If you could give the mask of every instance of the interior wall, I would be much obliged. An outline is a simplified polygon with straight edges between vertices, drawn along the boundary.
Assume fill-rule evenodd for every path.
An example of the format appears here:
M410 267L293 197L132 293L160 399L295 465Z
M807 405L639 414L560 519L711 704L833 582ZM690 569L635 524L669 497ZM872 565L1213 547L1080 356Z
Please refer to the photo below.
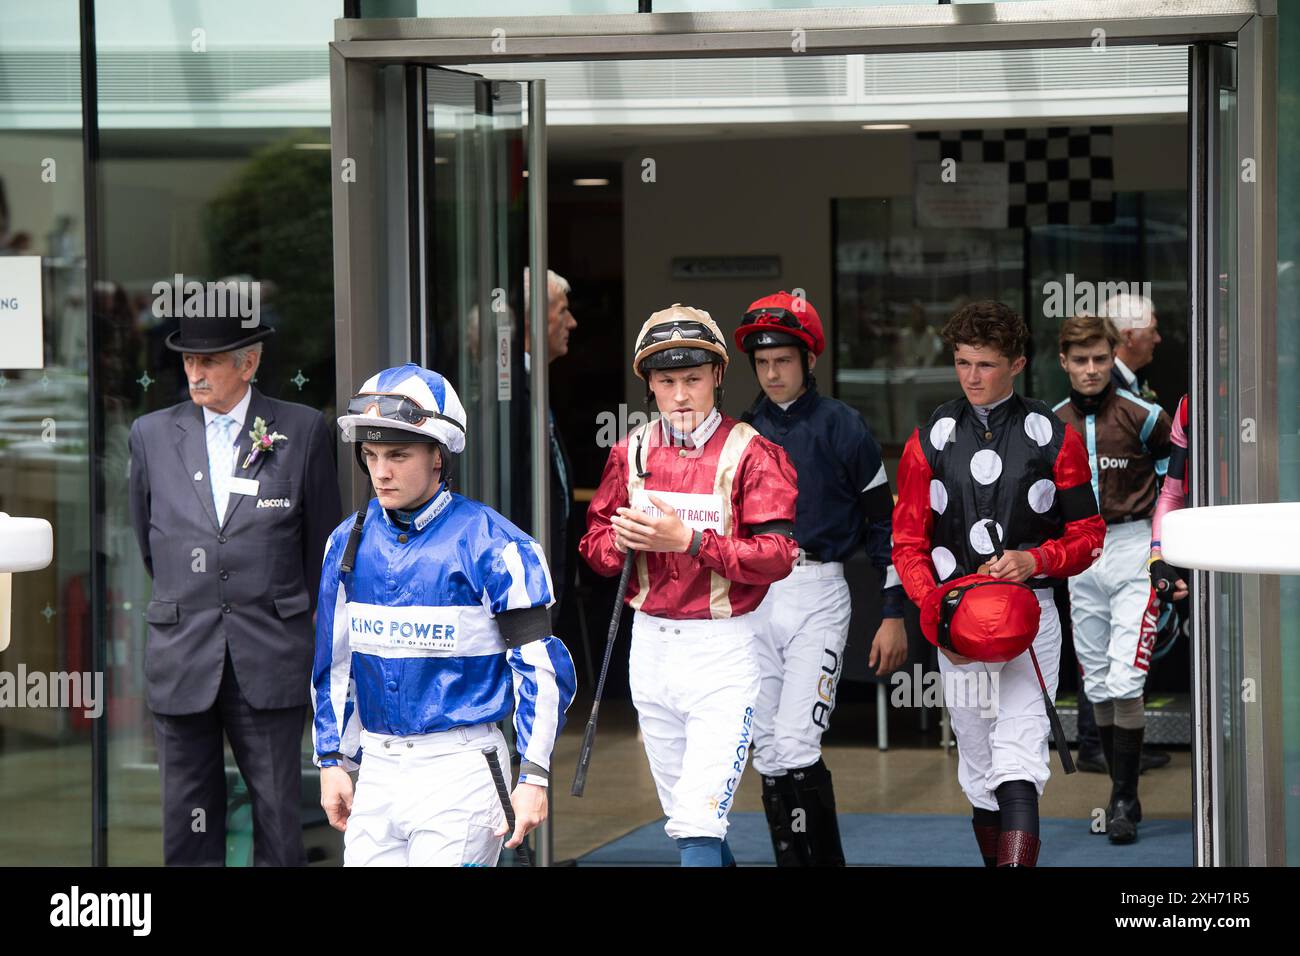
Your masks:
M646 316L675 302L702 307L731 335L750 301L779 289L803 288L826 325L828 342L833 340L831 200L836 198L908 196L912 190L911 131L804 139L786 138L665 143L632 149L624 154L625 341L630 345ZM1114 127L1114 179L1116 191L1184 188L1187 169L1187 131L1183 124ZM782 275L777 279L675 280L670 266L675 256L779 255ZM757 394L757 382L743 357L729 366L724 411L737 416ZM642 385L628 369L624 379L628 407L641 408ZM820 386L829 393L834 377L832 350L828 348L817 371ZM644 160L654 159L654 181L643 180Z

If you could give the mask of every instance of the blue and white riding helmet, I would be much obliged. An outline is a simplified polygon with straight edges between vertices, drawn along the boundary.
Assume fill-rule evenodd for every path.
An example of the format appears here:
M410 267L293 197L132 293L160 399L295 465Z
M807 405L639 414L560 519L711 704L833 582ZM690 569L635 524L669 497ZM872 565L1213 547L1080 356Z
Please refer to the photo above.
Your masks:
M433 442L443 447L444 454L459 454L464 450L466 434L466 412L452 385L439 373L409 363L402 366L384 370L366 380L349 402L346 414L337 419L344 441L356 443L358 461L364 466L360 447L362 442L403 443L416 441Z

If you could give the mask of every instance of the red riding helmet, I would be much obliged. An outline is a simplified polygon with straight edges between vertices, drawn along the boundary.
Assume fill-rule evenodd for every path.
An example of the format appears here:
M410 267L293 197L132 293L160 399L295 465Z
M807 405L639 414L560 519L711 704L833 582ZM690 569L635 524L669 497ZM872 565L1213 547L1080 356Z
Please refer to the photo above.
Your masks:
M920 620L923 635L933 644L975 661L990 663L1009 661L1029 648L1038 632L1041 607L1032 588L1025 584L974 573L939 586L922 602Z
M822 323L816 310L807 299L783 291L760 299L751 304L734 336L737 347L747 353L757 348L792 345L808 349L815 355L820 356L826 347Z

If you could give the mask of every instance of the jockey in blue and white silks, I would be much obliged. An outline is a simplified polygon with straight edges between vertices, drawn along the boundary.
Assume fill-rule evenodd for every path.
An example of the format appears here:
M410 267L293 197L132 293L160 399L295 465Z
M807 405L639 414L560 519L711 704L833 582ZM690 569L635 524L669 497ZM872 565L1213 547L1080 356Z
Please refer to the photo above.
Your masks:
M379 373L363 384L338 422L377 493L364 512L343 522L329 538L322 571L313 673L315 763L322 768L322 802L332 825L345 832L345 865L494 865L506 820L484 752L494 750L508 775L507 748L496 724L513 713L521 771L512 800L518 821L511 847L546 816L546 794L553 747L577 687L572 659L550 628L553 587L544 554L536 542L493 509L449 490L456 457L464 448L465 413L451 385L437 373L411 364ZM348 776L332 768L360 771L354 798Z
M361 763L360 730L403 737L504 720L514 704L517 747L524 761L520 783L549 770L551 751L575 691L574 666L565 645L551 635L507 649L497 619L503 612L549 607L553 602L551 579L539 545L489 507L451 492L445 487L411 519L409 530L402 530L376 499L370 502L354 572L340 575L339 566L352 522L351 517L335 530L328 542L322 577L314 669L316 755L337 751L346 756L338 762L351 771Z

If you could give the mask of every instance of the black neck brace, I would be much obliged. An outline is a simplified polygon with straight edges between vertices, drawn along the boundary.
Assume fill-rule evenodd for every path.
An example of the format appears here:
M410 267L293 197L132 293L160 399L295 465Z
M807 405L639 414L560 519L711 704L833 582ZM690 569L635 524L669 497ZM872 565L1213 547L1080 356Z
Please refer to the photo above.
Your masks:
M1109 380L1102 390L1094 395L1083 395L1073 388L1069 391L1069 399L1072 405L1082 414L1094 414L1099 410L1111 393L1112 386Z

